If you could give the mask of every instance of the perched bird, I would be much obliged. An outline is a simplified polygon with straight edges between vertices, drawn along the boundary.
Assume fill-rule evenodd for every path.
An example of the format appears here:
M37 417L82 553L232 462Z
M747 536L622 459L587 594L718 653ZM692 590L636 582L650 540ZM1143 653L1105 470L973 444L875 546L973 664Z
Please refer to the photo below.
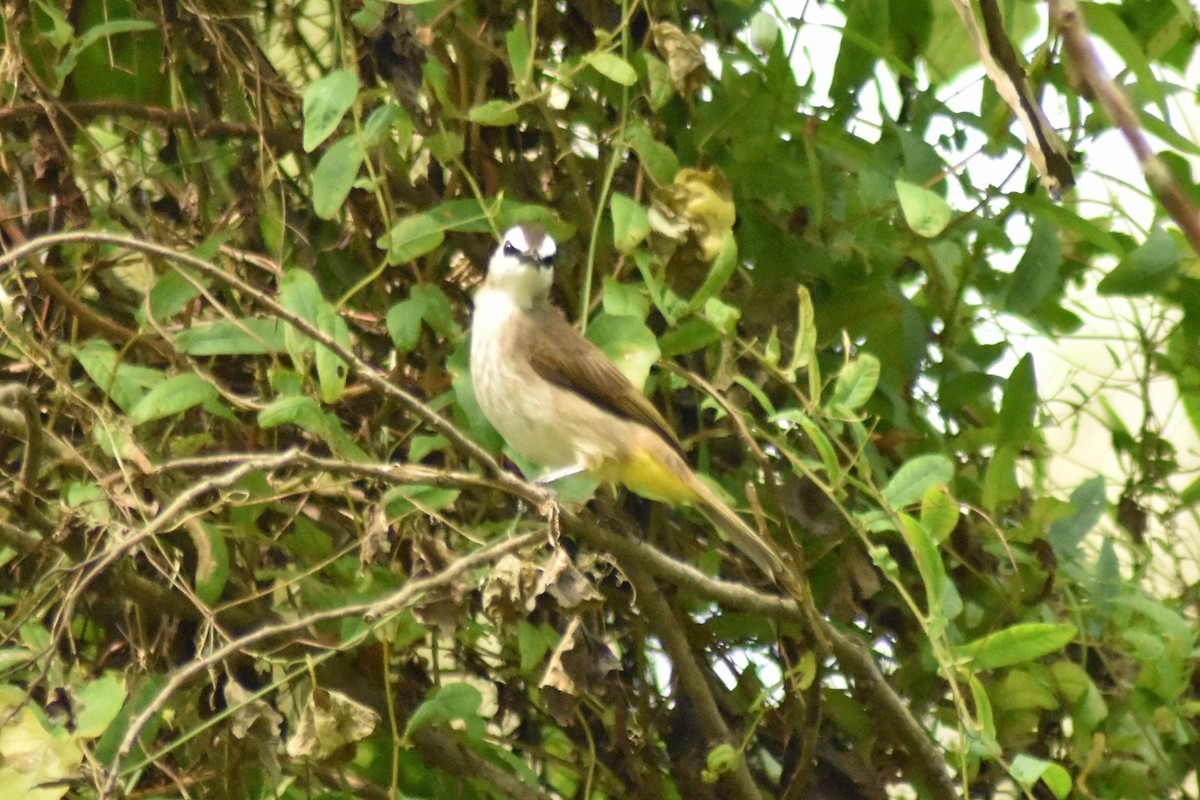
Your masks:
M518 454L548 470L539 480L547 482L581 472L606 482L620 484L648 498L674 504L694 505L770 578L779 578L782 562L773 549L688 467L675 433L649 400L601 352L562 317L548 299L558 245L542 228L528 224L511 227L490 259L486 279L476 295L471 328L470 368L476 396L485 416Z

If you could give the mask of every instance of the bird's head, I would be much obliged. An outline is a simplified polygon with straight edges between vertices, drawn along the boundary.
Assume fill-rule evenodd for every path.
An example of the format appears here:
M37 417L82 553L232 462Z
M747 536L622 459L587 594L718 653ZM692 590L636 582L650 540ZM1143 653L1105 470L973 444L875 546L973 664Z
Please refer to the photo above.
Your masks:
M547 295L553 280L553 266L557 251L556 241L541 227L530 224L519 224L508 229L489 261L487 283L490 287L508 292L524 306L536 299Z

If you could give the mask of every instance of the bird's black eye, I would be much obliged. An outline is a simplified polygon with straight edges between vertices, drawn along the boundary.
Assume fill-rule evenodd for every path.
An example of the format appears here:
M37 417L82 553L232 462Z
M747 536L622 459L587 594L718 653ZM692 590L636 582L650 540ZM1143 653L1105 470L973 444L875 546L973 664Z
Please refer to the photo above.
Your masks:
M519 255L519 250L513 243L506 241L503 246L503 253L508 256L515 256Z
M553 265L555 258L554 254L550 254L542 257L539 261L540 265L544 267L549 267Z

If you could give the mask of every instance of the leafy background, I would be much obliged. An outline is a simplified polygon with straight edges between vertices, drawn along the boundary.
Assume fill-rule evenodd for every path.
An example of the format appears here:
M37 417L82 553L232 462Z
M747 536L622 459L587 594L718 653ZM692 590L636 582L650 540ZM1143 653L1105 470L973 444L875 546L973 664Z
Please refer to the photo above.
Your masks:
M1189 4L1128 0L1107 5L949 0L808 4L609 2L256 3L37 0L5 4L0 160L0 427L1 489L0 794L7 797L795 797L1198 797L1196 560L1192 440L1165 435L1167 423L1200 416L1194 143L1183 126L1198 19ZM802 580L777 588L690 514L601 490L588 504L562 503L522 479L474 404L465 358L471 293L496 233L515 221L540 221L563 243L555 300L655 401L680 432L693 464L766 528ZM1119 405L1080 382L1052 394L1039 384L1039 341L1088 337L1101 304L1130 310L1120 340L1099 357L1125 369ZM1096 462L1062 486L1046 427L1099 422Z

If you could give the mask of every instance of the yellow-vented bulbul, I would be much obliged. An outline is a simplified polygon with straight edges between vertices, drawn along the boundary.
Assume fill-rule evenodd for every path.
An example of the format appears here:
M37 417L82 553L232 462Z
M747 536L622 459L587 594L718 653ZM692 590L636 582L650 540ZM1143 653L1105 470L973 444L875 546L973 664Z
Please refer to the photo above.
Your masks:
M471 330L470 368L477 399L486 417L516 452L549 471L540 478L544 482L582 472L606 482L619 483L644 496L670 504L693 504L769 577L778 579L783 567L779 557L686 463L676 435L648 399L590 342L565 320L548 300L558 246L544 230L532 225L518 225L508 230L489 262L486 279L476 295Z

